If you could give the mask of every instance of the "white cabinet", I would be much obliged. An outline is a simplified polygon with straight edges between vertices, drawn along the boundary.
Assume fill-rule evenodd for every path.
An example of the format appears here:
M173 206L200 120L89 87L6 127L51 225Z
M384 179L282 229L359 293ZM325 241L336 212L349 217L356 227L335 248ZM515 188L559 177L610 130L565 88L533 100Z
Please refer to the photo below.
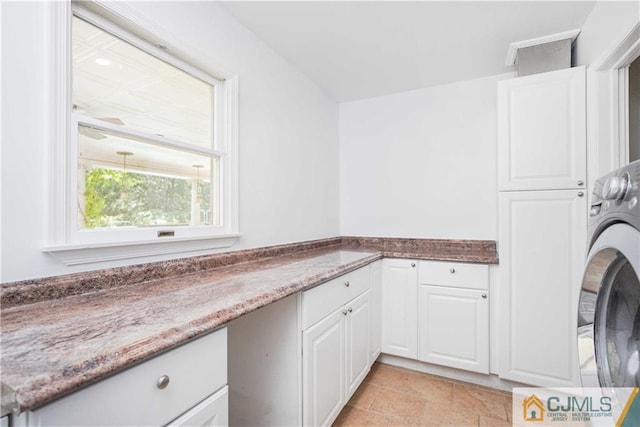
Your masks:
M371 309L370 270L367 266L302 293L302 366L303 424L316 426L329 425L334 421L346 403L366 376L373 362L370 357L371 331L372 314Z
M319 426L330 425L337 417L345 403L345 316L341 310L337 310L307 330L303 332L303 425Z
M502 378L538 386L579 386L576 327L577 319L577 301L585 253L587 203L585 195L579 196L580 190L502 192L499 196L499 210L500 214L499 237L500 264L499 275L499 347L499 373Z
M419 261L419 268L418 323L419 345L418 359L422 361L487 374L489 373L489 301L488 294L489 280L488 265L437 261Z
M221 427L229 425L228 414L228 386L226 386L169 424L169 427L191 427L195 426L202 427Z
M370 301L371 291L367 291L350 302L346 307L347 312L345 325L346 355L345 353L346 368L346 378L347 384L345 402L350 398L363 380L369 371L370 363L371 307Z
M416 260L400 259L383 259L382 264L382 352L388 354L415 359L417 358L417 307L418 273Z
M370 354L370 360L372 364L377 359L381 352L381 326L382 277L382 261L376 261L370 265L371 306L371 331Z
M225 397L217 396L214 403L206 404L198 411L195 406L220 390L226 390L227 378L227 329L221 329L126 370L77 392L27 413L24 421L29 426L69 425L96 426L165 425L192 408L203 415L203 420L215 419L215 425L225 425L228 415ZM194 411L194 419L201 419Z
M488 295L486 290L468 289L427 285L420 285L419 290L419 360L431 363L488 374L489 370L489 310Z
M586 172L585 67L577 67L500 81L498 85L498 147L499 191L560 189L571 188L586 188Z
M577 300L585 253L587 226L585 107L585 67L577 67L503 81L498 83L498 143L499 197L499 315L499 374L502 378L538 386L579 386L576 330Z

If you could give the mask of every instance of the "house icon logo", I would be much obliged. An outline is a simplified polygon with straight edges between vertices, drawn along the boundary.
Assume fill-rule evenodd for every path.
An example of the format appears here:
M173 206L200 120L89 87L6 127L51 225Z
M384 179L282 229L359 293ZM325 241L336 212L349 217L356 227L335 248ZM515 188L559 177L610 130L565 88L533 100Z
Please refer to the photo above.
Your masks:
M534 393L532 395L524 399L523 404L523 409L524 411L523 416L525 421L544 421L544 406L542 400L538 398Z

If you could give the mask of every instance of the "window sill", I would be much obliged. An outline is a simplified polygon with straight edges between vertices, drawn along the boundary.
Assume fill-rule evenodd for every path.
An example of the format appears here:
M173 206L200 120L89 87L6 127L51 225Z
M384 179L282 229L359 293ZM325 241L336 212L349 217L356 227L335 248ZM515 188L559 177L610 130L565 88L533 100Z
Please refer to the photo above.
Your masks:
M238 240L240 234L226 234L212 237L175 239L159 241L122 243L114 244L76 245L64 245L43 247L43 251L49 253L68 266L72 266L153 256L183 253L187 256L199 251L230 247Z

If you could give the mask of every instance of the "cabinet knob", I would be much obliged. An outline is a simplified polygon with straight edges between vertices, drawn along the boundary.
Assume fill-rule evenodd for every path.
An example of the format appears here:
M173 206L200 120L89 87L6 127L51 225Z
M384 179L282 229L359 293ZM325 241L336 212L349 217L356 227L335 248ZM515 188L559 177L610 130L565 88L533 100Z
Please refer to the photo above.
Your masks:
M347 309L350 314L353 310L352 307L350 307Z
M163 375L157 379L157 387L160 389L164 389L169 385L170 379L168 375Z
M582 197L584 196L584 192L580 191L577 193L578 197Z
M578 180L577 183L578 186L580 186L584 185L584 181L582 180Z
M347 310L343 310L342 313L342 314L346 316L348 313L348 311Z
M481 297L484 299L488 298L487 297L487 295L488 294L485 293L481 294Z
M452 274L456 272L455 268L450 268L450 270L449 270Z
M417 264L412 262L411 265L411 267L415 267L416 265Z
M345 287L349 287L350 285L350 283L351 282L347 281L344 283Z

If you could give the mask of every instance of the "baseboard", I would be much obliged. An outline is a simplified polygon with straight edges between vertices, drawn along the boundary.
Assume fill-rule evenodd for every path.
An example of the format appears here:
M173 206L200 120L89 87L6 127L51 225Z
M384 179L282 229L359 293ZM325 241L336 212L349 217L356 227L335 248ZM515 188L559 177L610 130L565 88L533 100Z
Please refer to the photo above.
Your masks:
M511 392L513 387L530 387L527 385L502 379L495 375L482 374L428 363L396 356L386 354L382 354L378 357L377 362L407 369L419 372L426 373L460 381L466 382L507 392Z

